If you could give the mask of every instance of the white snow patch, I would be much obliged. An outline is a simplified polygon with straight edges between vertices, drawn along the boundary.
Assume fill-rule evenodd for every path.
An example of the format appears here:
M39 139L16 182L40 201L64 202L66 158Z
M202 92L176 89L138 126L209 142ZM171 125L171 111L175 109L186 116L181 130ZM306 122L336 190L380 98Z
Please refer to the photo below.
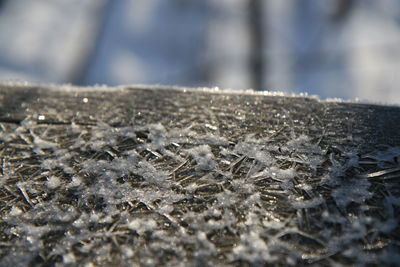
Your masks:
M211 148L207 145L203 145L187 150L187 151L193 158L196 162L196 171L210 171L216 168L216 166L213 153L211 152Z
M346 208L349 204L353 202L355 203L362 204L368 199L372 197L372 193L368 191L371 184L366 178L352 178L354 179L344 180L340 186L332 191L332 196L339 208Z

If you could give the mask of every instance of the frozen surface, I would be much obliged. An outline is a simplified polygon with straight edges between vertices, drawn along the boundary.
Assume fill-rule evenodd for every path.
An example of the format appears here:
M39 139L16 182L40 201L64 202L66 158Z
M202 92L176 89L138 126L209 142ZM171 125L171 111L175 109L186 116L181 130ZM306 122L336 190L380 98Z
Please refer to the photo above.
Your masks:
M159 89L150 97L152 91L120 89L109 93L71 91L64 96L64 104L75 103L77 109L60 114L52 103L62 91L40 90L35 92L47 100L45 105L25 102L29 111L21 122L1 122L0 231L0 266L36 264L77 265L167 265L172 266L205 265L257 265L272 264L293 265L314 264L318 265L349 264L392 264L400 261L398 219L400 202L398 161L400 150L395 141L384 143L365 134L377 126L348 119L343 127L338 121L340 106L362 115L349 103L326 103L311 99L264 95L252 95L168 90L169 99L163 97L163 91ZM84 107L101 98L103 113L118 95L131 101L124 104L124 114L116 104L113 116L101 117L101 112L86 117ZM330 125L326 116L330 113L336 114L336 124ZM12 109L3 100L0 113L4 121L5 108ZM127 113L136 119L128 123L123 123ZM375 114L379 107L364 106ZM138 105L146 101L148 109ZM165 105L172 98L175 102ZM88 118L85 124L80 118ZM390 140L396 140L393 133Z

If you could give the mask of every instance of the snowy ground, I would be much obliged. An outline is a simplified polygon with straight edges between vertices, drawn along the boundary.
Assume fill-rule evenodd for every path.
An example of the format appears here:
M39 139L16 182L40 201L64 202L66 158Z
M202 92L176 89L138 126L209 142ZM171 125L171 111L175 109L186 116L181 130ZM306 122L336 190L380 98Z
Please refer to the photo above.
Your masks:
M0 80L21 80L89 85L98 84L116 85L123 84L156 84L244 89L254 86L248 62L251 52L248 1L210 0L205 1L159 0L77 1L61 0L47 1L9 0L4 2L0 11ZM348 1L354 3L351 9L336 7L346 1L324 0L286 1L272 0L263 2L263 82L259 89L300 93L304 92L330 98L339 97L349 99L357 98L392 103L400 103L400 77L398 73L400 58L400 39L399 28L400 4L396 1Z

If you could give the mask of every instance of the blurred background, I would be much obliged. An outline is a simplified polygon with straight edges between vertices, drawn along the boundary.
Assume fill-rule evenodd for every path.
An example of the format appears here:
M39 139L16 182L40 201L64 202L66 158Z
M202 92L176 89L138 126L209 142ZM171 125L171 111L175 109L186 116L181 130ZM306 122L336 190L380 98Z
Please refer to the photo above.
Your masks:
M110 86L126 84L154 84L199 87L211 87L281 91L289 93L305 92L325 98L359 99L379 102L400 104L400 1L392 0L180 0L0 0L0 81L23 81L85 85L105 84Z

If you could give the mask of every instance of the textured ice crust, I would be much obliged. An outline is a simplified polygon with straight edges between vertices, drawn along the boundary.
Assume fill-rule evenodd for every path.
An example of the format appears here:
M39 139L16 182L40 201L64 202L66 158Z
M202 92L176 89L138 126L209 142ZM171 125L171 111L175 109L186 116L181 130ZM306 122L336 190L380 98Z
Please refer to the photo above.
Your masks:
M362 167L365 161L385 171L395 167L400 151L397 147L373 152L367 155L358 155L356 151L341 151L341 156L331 153L327 160L327 151L319 146L318 142L305 135L293 136L286 144L278 146L266 139L247 136L235 144L214 132L201 133L191 129L166 129L162 124L153 124L140 127L112 127L104 123L92 127L75 125L66 133L53 133L56 127L31 124L26 122L11 132L0 132L0 139L4 142L19 144L28 148L17 157L34 157L38 169L43 172L32 174L30 179L21 179L14 187L6 186L7 181L17 175L17 169L6 169L0 180L3 189L23 196L26 203L8 206L1 220L15 249L3 254L0 260L1 266L26 265L39 256L60 265L125 264L185 266L189 265L240 264L262 265L272 263L291 265L302 263L315 263L356 262L361 265L371 263L395 263L400 261L400 255L385 237L398 229L398 213L400 202L395 184L383 181L379 175ZM378 185L385 191L384 195L376 194ZM327 171L320 173L322 165L328 165ZM7 245L4 241L0 246L7 250Z

